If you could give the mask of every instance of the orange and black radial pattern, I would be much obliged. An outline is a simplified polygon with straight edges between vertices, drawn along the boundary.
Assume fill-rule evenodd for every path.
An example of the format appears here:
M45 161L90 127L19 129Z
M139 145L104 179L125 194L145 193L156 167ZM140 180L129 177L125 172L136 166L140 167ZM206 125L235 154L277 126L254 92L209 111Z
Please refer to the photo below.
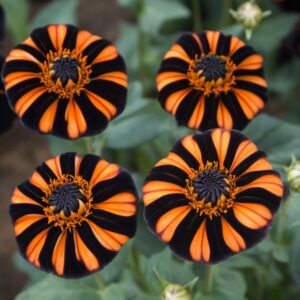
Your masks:
M116 255L123 245L134 236L136 229L137 199L137 191L129 173L117 165L111 164L95 155L87 155L80 157L73 153L66 153L47 161L37 167L32 176L16 188L11 201L10 214L14 224L17 242L21 253L25 259L39 269L63 277L78 278L99 270L106 266Z
M79 30L71 25L50 25L45 27L35 29L23 43L15 47L8 55L2 74L7 95L12 106L24 125L41 133L57 135L64 138L75 139L79 137L98 133L105 129L109 121L123 111L126 103L127 87L128 83L125 64L116 47L107 40L83 30Z
M256 244L268 233L273 215L279 207L283 192L283 183L278 173L272 169L272 165L267 161L265 153L261 151L247 138L239 132L222 129L213 129L202 134L190 135L185 137L175 145L167 157L159 161L146 179L143 188L145 211L145 218L151 230L180 257L198 262L215 263Z
M0 134L10 128L16 116L15 115L9 105L7 98L5 94L4 87L2 80L0 78ZM4 57L0 55L0 74L2 69L4 61Z
M205 130L218 127L228 129L243 129L263 108L267 99L267 84L264 76L262 56L249 46L234 36L227 36L219 32L206 31L198 34L194 33L183 34L165 55L157 76L157 86L159 94L159 101L164 109L175 116L179 125L184 125L192 129Z

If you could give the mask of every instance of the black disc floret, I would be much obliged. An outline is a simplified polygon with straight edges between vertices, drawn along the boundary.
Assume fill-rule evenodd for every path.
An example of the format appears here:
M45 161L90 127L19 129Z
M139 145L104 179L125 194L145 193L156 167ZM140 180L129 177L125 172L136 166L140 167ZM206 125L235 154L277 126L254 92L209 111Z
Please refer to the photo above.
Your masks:
M68 82L70 78L74 83L77 83L79 79L79 71L78 73L79 65L77 59L69 57L70 56L65 56L57 59L53 61L53 65L51 69L53 70L53 72L51 76L52 80L56 82L59 78L61 82L64 87Z
M207 55L203 57L202 57L198 60L196 65L195 70L197 73L201 71L200 76L204 76L207 82L208 81L216 80L220 78L225 78L227 72L226 65L226 61L223 59L215 55Z
M199 201L204 200L205 203L211 203L212 206L214 206L218 203L218 199L223 195L227 197L229 195L228 190L228 183L226 179L227 177L225 173L216 169L208 169L201 173L193 180L194 193L197 193L197 200Z
M82 200L80 201L86 202L86 198L80 191L80 189L76 184L72 183L68 183L66 184L57 186L54 190L52 194L50 195L48 205L51 206L55 206L54 213L58 213L62 211L65 215L65 216L69 217L70 216L72 212L77 212L79 209L80 205L79 201Z

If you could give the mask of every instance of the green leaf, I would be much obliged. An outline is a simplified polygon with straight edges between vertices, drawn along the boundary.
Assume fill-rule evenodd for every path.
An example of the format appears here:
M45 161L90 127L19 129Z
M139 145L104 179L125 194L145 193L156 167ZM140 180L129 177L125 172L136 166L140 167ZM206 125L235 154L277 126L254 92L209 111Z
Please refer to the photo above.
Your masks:
M15 43L19 43L23 41L27 36L28 23L29 11L28 1L26 0L17 0L19 1L11 0L0 0L0 4L3 6L6 16L5 21L6 19L7 26L9 29L12 35L13 39Z
M55 277L49 274L47 277L35 284L26 289L19 294L16 298L16 300L41 300L39 299L48 300L55 300L59 299L70 300L99 300L99 291L95 288L89 286L88 281L90 279L72 280L68 280Z
M50 24L77 24L76 17L76 11L79 4L79 0L56 0L49 3L49 4L39 11L32 21L30 25L30 31L37 27L44 26ZM15 2L17 1L12 1Z
M159 275L167 281L173 283L184 285L188 283L196 277L192 270L192 263L188 262L184 262L175 258L172 254L169 248L165 248L164 250L152 256L148 259L144 257L141 258L141 265L143 270L143 274L149 286L151 291L155 293L159 293L163 290L161 284L154 271L155 268Z
M246 136L247 136L253 140L259 148L267 153L270 160L279 164L289 165L291 158L291 154L294 153L296 157L300 157L300 126L292 124L270 116L266 114L262 114L254 119L244 132Z
M278 48L281 43L282 39L289 33L294 25L299 19L299 14L282 14L265 19L255 30L253 37L249 43L258 51L266 55Z
M13 257L14 264L16 265L17 269L28 276L30 280L30 283L33 283L38 281L46 277L47 275L46 273L41 271L34 267L30 264L22 257L17 252Z
M85 142L88 138L76 140L77 141L67 140L52 136L48 136L48 140L50 152L53 156L59 155L66 152L75 152L80 155L82 155L86 153L87 152Z
M290 246L290 259L289 270L292 276L299 286L300 286L300 254L299 256L300 250L300 232L298 229L294 234L292 242Z
M107 130L107 139L106 146L112 149L121 149L132 148L145 143L151 140L155 137L171 129L170 119L167 114L163 111L157 101L149 102L147 105L127 118L125 119L117 120L111 123Z
M125 297L121 288L120 285L116 284L110 284L102 293L102 300L125 300Z
M144 0L144 5L141 17L140 18L140 25L142 31L150 34L158 34L161 28L165 22L176 19L176 20L186 18L190 16L190 12L182 3L177 0L163 0L165 1L157 0Z
M272 255L273 255L274 259L278 261L279 262L283 263L287 263L289 260L289 247L286 245L279 244L274 247Z

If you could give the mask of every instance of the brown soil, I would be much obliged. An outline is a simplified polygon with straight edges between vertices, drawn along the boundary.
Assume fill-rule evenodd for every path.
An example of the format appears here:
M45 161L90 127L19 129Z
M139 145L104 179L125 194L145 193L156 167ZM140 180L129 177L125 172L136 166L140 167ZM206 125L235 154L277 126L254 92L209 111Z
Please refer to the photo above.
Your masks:
M0 214L0 226L1 230L0 237L0 300L9 300L14 299L16 294L20 292L26 283L26 276L17 271L12 260L12 256L16 251L16 245L13 230L8 212L10 198L15 186L30 176L36 166L50 157L45 137L39 135L23 127L17 120L12 129L0 136L0 196L0 201L1 205ZM128 18L128 13L117 6L116 1L108 0L81 0L79 11L79 26L83 28L112 40L116 39L118 30L117 24L120 19ZM49 1L32 1L30 2L31 8L31 14L33 15L40 9L46 5ZM7 42L4 48L10 48Z

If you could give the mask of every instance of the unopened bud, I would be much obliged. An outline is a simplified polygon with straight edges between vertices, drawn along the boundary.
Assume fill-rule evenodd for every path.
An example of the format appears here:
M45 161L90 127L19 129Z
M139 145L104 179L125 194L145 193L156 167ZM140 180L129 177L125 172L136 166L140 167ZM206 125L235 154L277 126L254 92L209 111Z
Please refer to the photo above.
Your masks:
M293 157L292 160L292 162L289 168L287 168L287 178L289 182L290 186L293 191L298 192L300 193L300 161L297 161L295 157Z
M265 11L263 12L260 7L256 4L254 0L250 0L240 5L236 11L235 11L231 9L229 10L230 14L236 19L236 21L240 23L244 26L245 30L246 38L249 39L251 38L253 29L259 24L262 19L270 15L272 11Z
M191 300L192 298L189 289L180 285L176 284L170 284L167 286L166 287L161 296L161 300Z

